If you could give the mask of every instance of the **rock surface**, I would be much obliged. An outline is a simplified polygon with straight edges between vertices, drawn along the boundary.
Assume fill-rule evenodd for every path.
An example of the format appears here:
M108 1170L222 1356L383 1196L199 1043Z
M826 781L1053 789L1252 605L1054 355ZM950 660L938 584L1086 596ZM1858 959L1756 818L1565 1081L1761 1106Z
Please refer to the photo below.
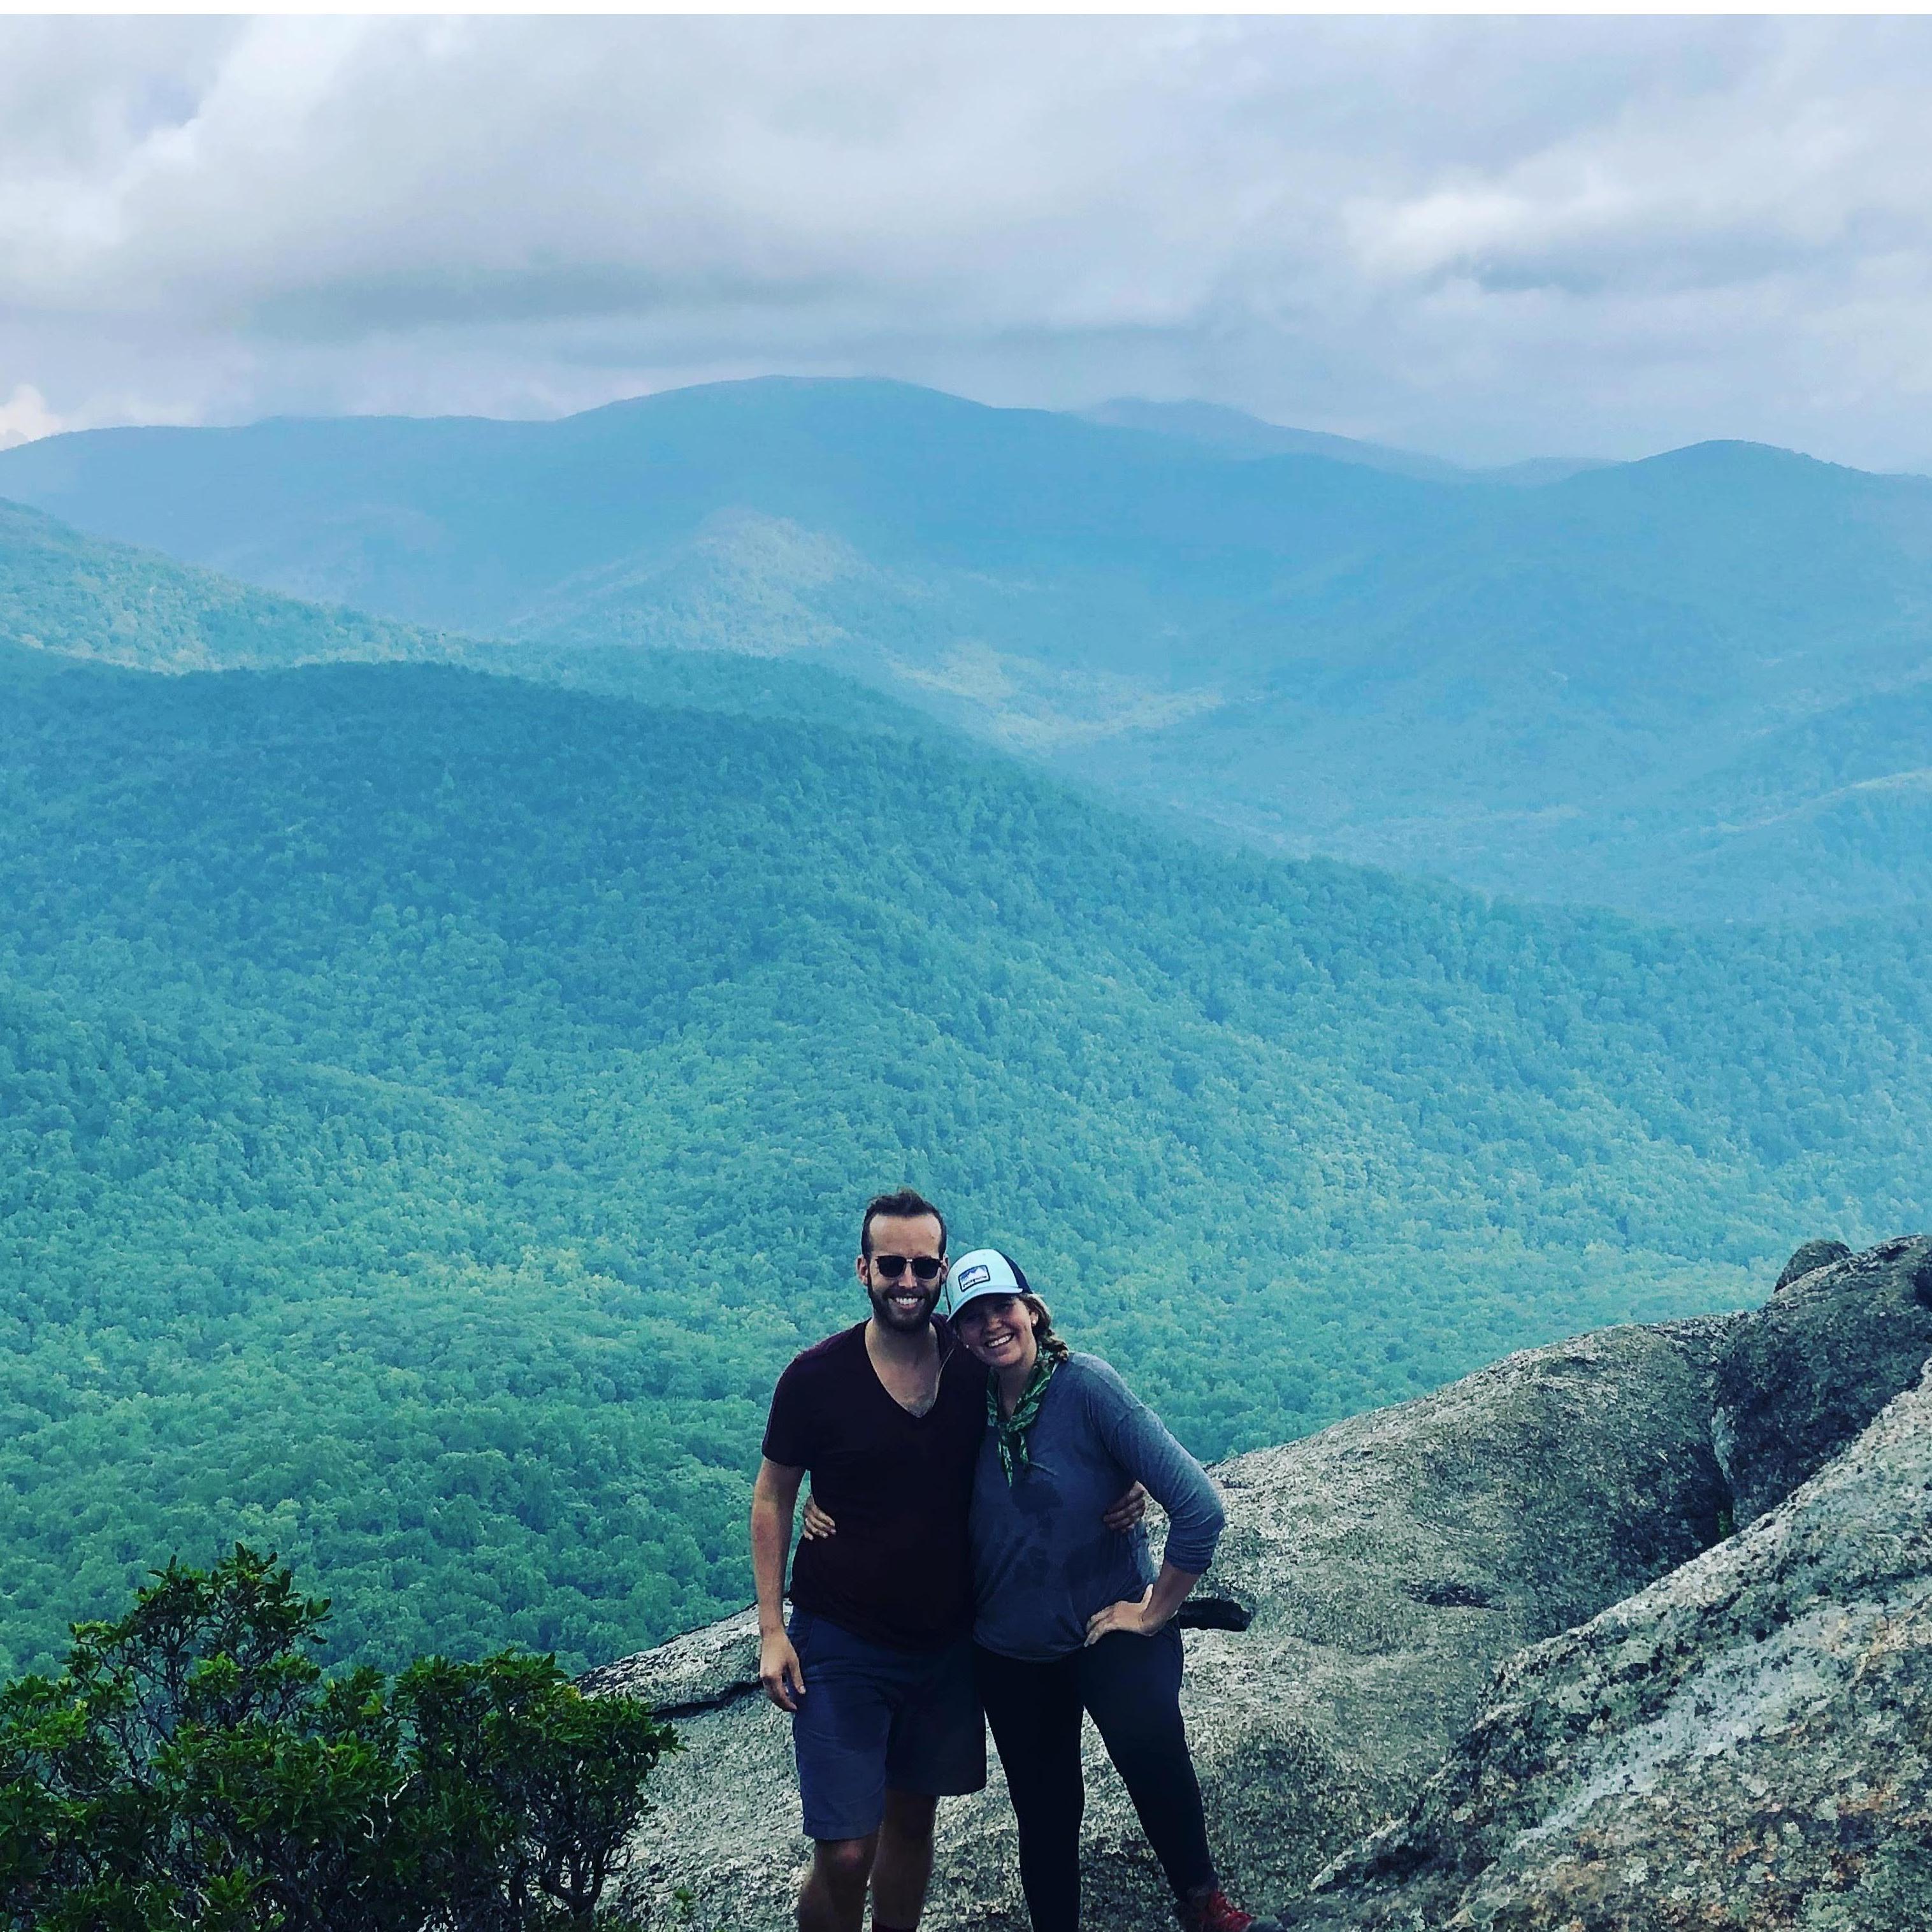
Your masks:
M1718 1357L1714 1442L1732 1488L1734 1518L1742 1526L1774 1507L1852 1442L1887 1402L1913 1382L1932 1350L1932 1239L1922 1236L1889 1241L1789 1280L1762 1307L1737 1321Z
M1722 1320L1611 1330L1516 1356L1421 1400L1352 1419L1305 1441L1235 1458L1218 1468L1231 1523L1201 1592L1212 1622L1252 1616L1246 1629L1190 1629L1186 1708L1218 1854L1233 1885L1251 1898L1283 1898L1358 1837L1412 1799L1478 1708L1496 1664L1521 1646L1572 1625L1688 1559L1715 1539L1727 1496L1708 1438L1712 1374L1728 1324ZM623 1898L646 1921L740 1932L785 1928L808 1846L800 1835L787 1721L757 1694L752 1624L742 1616L593 1674L590 1688L634 1690L675 1713L687 1748L653 1774L655 1810L634 1844ZM1010 1810L998 1774L986 1794L942 1807L939 1864L926 1932L1024 1932ZM1113 1932L1172 1926L1163 1886L1118 1780L1089 1732L1087 1919Z
M1807 1241L1794 1252L1778 1276L1772 1292L1779 1292L1812 1271L1850 1257L1852 1252L1846 1244L1834 1239L1826 1238Z
M1607 1330L1510 1358L1432 1396L1220 1466L1230 1526L1191 1610L1185 1706L1216 1850L1232 1890L1300 1924L1393 1932L1617 1932L1721 1926L1751 1932L1932 1932L1932 1387L1918 1382L1932 1346L1932 1240L1920 1236L1834 1258L1822 1243L1800 1250L1766 1307L1738 1317ZM736 1932L787 1929L803 1860L786 1721L757 1692L754 1624L748 1612L591 1675L587 1688L635 1690L676 1717L687 1749L653 1776L656 1809L632 1844L622 1898L645 1922ZM997 1769L986 1793L942 1807L939 1861L926 1932L1023 1932L1010 1814ZM1114 1775L1089 1732L1086 1922L1100 1932L1147 1932L1173 1924L1158 1874Z
M758 1688L758 1636L756 1610L749 1608L734 1616L689 1633L652 1651L588 1672L576 1681L587 1694L626 1694L646 1696L658 1716L674 1720L728 1706Z
M1399 1932L1488 1926L1520 1932L1640 1932L1709 1925L1749 1932L1906 1932L1932 1924L1932 1377L1892 1402L1847 1450L1753 1526L1586 1624L1522 1653L1503 1669L1486 1708L1408 1816L1345 1856L1288 1918L1293 1924Z

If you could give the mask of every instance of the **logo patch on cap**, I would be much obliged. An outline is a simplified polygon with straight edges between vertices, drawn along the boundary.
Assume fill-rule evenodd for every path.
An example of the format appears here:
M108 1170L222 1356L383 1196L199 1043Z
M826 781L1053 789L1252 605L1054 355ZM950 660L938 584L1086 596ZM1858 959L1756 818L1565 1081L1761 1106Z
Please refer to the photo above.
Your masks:
M986 1282L990 1280L991 1272L988 1264L980 1263L966 1268L955 1280L954 1286L956 1292L963 1292Z

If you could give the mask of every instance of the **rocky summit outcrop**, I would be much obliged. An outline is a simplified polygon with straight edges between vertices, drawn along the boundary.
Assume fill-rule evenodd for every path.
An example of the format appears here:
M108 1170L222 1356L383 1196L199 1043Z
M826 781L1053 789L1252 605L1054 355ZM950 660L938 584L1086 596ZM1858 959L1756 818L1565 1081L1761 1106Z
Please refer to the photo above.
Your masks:
M1855 1438L1888 1399L1913 1382L1932 1351L1932 1240L1921 1237L1886 1242L1859 1256L1847 1256L1785 1282L1763 1307L1737 1321L1719 1354L1713 1441L1732 1490L1733 1514L1741 1526L1773 1508Z
M1932 1377L1891 1403L1847 1450L1751 1527L1583 1626L1522 1652L1505 1664L1482 1712L1409 1815L1344 1856L1289 1916L1293 1924L1400 1932L1424 1928L1506 1928L1512 1932L1637 1932L1718 1925L1744 1932L1901 1932L1932 1926Z
M1711 1382L1724 1322L1616 1329L1514 1357L1421 1400L1352 1419L1304 1442L1237 1457L1216 1468L1231 1518L1216 1562L1190 1610L1188 1716L1220 1851L1237 1884L1252 1895L1284 1894L1414 1794L1477 1708L1496 1664L1525 1644L1565 1628L1685 1561L1718 1536L1726 1494L1708 1437ZM694 1902L693 1922L719 1930L784 1926L806 1845L800 1838L786 1722L756 1692L754 1625L746 1615L592 1675L587 1688L638 1690L675 1717L688 1748L653 1777L656 1808L635 1845L626 1894L634 1907L663 1910L682 1887ZM927 1928L1022 1928L1010 1810L998 1779L986 1795L943 1808L941 1859ZM1096 1747L1090 1754L1088 1874L1092 1923L1124 1928L1169 1923L1158 1875L1116 1778Z
M1852 1252L1846 1244L1836 1239L1822 1238L1803 1243L1790 1256L1774 1284L1774 1293L1779 1292L1813 1271L1850 1257Z
M1918 1272L1932 1258L1922 1238L1824 1264L1750 1316L1610 1330L1513 1357L1432 1396L1219 1466L1230 1527L1188 1612L1186 1712L1218 1852L1235 1889L1310 1924L1411 1928L1674 1926L1932 1927L1924 1722L1916 1715L1932 1640L1918 1596L1932 1574L1924 1390L1880 1409L1918 1378ZM687 1749L653 1776L655 1810L632 1846L623 1895L646 1921L747 1932L786 1927L802 1860L786 1723L756 1691L754 1628L748 1613L590 1675L586 1688L638 1690L676 1718ZM986 1794L946 1805L928 1932L1022 1932L1010 1814L997 1772ZM1160 1879L1116 1778L1090 1736L1087 1922L1116 1932L1172 1924ZM1826 1916L1775 1916L1796 1898L1828 1902ZM1758 1520L1733 1536L1739 1481Z

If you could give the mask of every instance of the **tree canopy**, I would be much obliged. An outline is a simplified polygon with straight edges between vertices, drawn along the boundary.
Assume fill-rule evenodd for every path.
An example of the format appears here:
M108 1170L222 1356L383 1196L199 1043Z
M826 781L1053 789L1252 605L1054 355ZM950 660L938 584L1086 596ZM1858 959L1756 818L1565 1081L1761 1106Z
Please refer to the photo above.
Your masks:
M946 1204L959 1239L1018 1253L1076 1342L1105 1352L1204 1456L1286 1438L1566 1331L1750 1299L1800 1238L1870 1238L1924 1222L1932 1124L1922 916L1808 934L1668 928L1496 904L1354 868L1214 854L1101 808L1012 764L931 736L687 712L420 665L347 666L161 680L92 670L11 685L0 740L0 1543L9 1562L0 1669L50 1664L70 1619L106 1613L149 1568L244 1539L329 1580L339 1652L394 1668L422 1651L466 1658L513 1642L578 1667L632 1650L746 1600L742 1515L770 1383L791 1352L865 1311L850 1271L859 1205L878 1187L908 1180Z

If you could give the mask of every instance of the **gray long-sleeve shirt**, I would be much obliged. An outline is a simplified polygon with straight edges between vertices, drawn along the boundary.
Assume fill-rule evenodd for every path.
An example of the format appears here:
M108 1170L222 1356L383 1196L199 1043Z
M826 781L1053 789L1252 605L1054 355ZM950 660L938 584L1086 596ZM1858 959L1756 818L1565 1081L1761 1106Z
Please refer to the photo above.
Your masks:
M1029 1462L1009 1486L990 1426L980 1447L970 1518L976 1606L975 1640L996 1652L1018 1659L1048 1661L1082 1648L1089 1617L1110 1603L1139 1598L1155 1576L1144 1525L1125 1534L1106 1529L1102 1513L1136 1479L1159 1501L1171 1519L1166 1558L1178 1568L1197 1573L1207 1568L1226 1518L1218 1496L1203 1470L1104 1360L1076 1353L1054 1373L1027 1438Z

